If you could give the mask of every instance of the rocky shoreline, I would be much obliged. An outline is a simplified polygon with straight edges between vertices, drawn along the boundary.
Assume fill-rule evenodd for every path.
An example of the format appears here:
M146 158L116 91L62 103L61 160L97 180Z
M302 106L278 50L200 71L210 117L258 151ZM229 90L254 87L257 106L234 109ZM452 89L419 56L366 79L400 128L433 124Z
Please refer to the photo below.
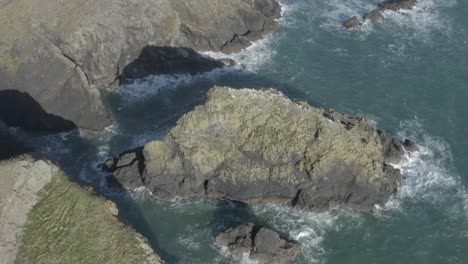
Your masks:
M0 28L0 35L4 36L0 45L0 105L13 109L20 103L24 106L14 120L7 119L14 111L1 111L0 116L8 125L13 126L34 123L30 130L61 131L76 128L100 132L112 122L101 100L99 88L115 85L130 78L140 78L147 74L168 73L195 73L224 66L224 62L202 57L196 52L205 51L236 52L277 29L281 8L276 0L163 0L99 1L75 0L38 2L25 0L18 0L0 6L0 23L6 26ZM3 94L12 90L19 91L18 101L6 100Z

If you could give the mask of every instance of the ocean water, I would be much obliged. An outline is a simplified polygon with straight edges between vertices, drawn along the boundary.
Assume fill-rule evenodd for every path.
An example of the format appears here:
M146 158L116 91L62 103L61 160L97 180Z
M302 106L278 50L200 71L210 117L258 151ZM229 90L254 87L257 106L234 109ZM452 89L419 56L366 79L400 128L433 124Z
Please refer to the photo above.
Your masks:
M419 0L417 9L400 13L386 12L384 22L367 24L356 30L344 30L340 23L351 16L365 14L380 1L370 0L283 0L283 15L280 31L231 57L239 62L240 66L194 76L152 76L121 88L121 94L103 91L105 100L116 122L103 133L89 134L74 132L46 136L34 135L18 130L17 134L32 146L57 158L72 177L96 187L102 193L117 202L122 217L146 237L167 263L219 264L250 263L246 258L234 259L213 245L213 232L231 223L251 220L271 227L300 241L304 247L297 263L468 263L468 114L468 0ZM215 84L236 87L273 87L281 90L289 97L371 119L378 126L401 138L409 137L419 144L419 152L407 155L405 161L396 165L401 169L405 179L397 194L374 214L357 213L349 210L335 209L326 213L308 213L272 205L256 205L248 207L202 199L163 202L151 197L144 189L130 194L107 189L97 164L125 150L164 136L180 116L203 102L207 90ZM215 57L226 57L222 54L206 53Z

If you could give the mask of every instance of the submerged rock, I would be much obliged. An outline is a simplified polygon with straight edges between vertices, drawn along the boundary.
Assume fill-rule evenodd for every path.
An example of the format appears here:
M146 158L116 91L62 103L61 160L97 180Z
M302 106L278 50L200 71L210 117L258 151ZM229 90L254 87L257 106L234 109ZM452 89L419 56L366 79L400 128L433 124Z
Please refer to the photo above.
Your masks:
M217 246L227 249L232 255L239 257L246 255L252 260L262 263L288 263L295 260L300 253L301 247L297 241L289 240L283 238L275 231L265 228L256 226L250 223L233 228L230 228L222 232L215 237L215 242Z
M413 9L416 5L417 4L417 0L388 0L381 3L379 4L379 8L382 9L396 11L398 11L402 9L407 10Z
M40 105L43 111L49 115L40 115L46 119L32 118L45 125L38 128L34 126L27 128L32 130L45 129L52 125L51 131L66 130L76 127L91 130L101 130L110 124L110 119L101 99L98 88L117 84L119 79L137 78L154 73L190 73L209 70L221 66L214 60L204 60L194 55L189 57L179 56L170 58L173 54L166 58L168 46L174 48L178 54L188 50L176 48L187 48L197 51L236 51L249 45L253 41L277 29L281 8L275 0L86 0L39 1L25 0L23 1L9 1L4 5L0 5L0 24L9 26L0 26L0 90L17 90L28 94L34 100L28 105L23 105L23 109L30 108ZM55 117L61 118L64 122L48 121Z
M370 13L367 14L362 18L366 21L376 22L385 19L381 11L390 10L394 11L405 10L410 10L414 8L417 4L417 0L388 0L379 4L377 9L372 10ZM344 24L345 29L355 28L361 26L362 24L357 16L354 16L348 20Z
M346 29L350 29L359 27L360 25L361 27L361 23L358 17L356 16L354 16L348 20L343 23L345 24L343 24Z
M56 164L37 154L28 154L0 162L0 255L2 264L25 263L133 263L162 264L162 260L154 252L146 240L132 229L120 222L117 217L118 211L115 204L98 196L91 191L86 189L71 181Z
M141 172L122 174L115 170L115 177L125 187L134 188L136 183L147 188L157 197L164 198L200 196L223 197L244 202L255 201L288 204L297 208L312 210L324 210L336 206L347 206L362 210L372 210L375 204L383 205L399 186L400 176L398 170L385 169L386 163L396 161L403 153L399 151L401 142L375 129L367 119L356 118L331 110L315 108L303 102L294 102L276 90L233 89L224 87L215 87L210 90L206 102L181 118L163 141L150 142L145 146L138 162L134 162L126 171ZM145 168L138 170L134 167L141 165Z

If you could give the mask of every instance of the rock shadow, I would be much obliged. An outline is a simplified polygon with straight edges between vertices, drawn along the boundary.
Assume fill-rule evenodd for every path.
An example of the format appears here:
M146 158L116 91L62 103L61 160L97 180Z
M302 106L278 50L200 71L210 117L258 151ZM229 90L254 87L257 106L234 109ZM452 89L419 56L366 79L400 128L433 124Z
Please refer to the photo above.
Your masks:
M69 131L78 127L71 121L56 115L51 114L46 112L42 107L29 93L16 90L2 90L0 93L0 120L3 120L6 125L12 127L20 127L30 131L54 132Z
M132 62L125 66L120 74L119 80L120 84L128 83L131 80L144 78L150 75L167 74L190 74L192 75L223 67L226 65L223 61L214 59L200 54L190 48L155 46L146 46L141 51L139 57Z

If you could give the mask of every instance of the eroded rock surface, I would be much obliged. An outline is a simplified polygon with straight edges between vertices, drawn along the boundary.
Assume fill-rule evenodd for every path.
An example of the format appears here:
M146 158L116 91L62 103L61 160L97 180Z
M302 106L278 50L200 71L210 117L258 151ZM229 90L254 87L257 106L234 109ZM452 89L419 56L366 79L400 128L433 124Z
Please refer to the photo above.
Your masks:
M115 169L115 177L124 187L134 188L136 183L147 188L160 198L186 197L197 196L222 197L245 202L254 201L275 202L311 210L325 210L334 206L347 206L363 210L371 210L375 204L384 204L397 189L401 174L386 163L395 162L399 159L401 142L374 128L369 121L330 110L315 108L303 102L294 102L276 90L233 89L224 87L215 87L210 90L206 102L181 118L163 141L153 141L144 146L142 158L125 168L125 173ZM144 163L144 170L134 168ZM140 173L126 173L131 171Z
M279 24L275 21L280 15L280 5L274 0L91 0L40 1L24 0L14 0L0 4L0 36L0 90L16 90L27 93L42 107L45 112L62 118L83 129L101 130L111 122L101 101L98 88L115 83L128 65L137 60L145 47L176 47L190 48L199 51L216 51L233 52L250 45L252 41L275 30ZM53 130L67 130L69 126L54 122ZM204 63L201 70L219 66L214 61ZM155 73L152 67L140 69L144 73ZM188 62L195 63L198 57L184 57ZM172 66L166 68L174 67L174 60L170 60ZM132 75L140 78L141 73ZM132 71L127 68L127 74Z
M137 263L158 264L163 263L143 237L117 219L117 209L114 203L106 200L70 181L59 168L56 164L36 154L28 154L0 162L0 255L2 264L26 263Z
M276 232L270 229L257 226L251 223L232 228L230 228L218 234L215 238L216 245L224 249L227 249L233 256L240 257L247 255L252 260L262 263L288 263L295 260L300 253L301 247L297 241L289 240L283 238Z

